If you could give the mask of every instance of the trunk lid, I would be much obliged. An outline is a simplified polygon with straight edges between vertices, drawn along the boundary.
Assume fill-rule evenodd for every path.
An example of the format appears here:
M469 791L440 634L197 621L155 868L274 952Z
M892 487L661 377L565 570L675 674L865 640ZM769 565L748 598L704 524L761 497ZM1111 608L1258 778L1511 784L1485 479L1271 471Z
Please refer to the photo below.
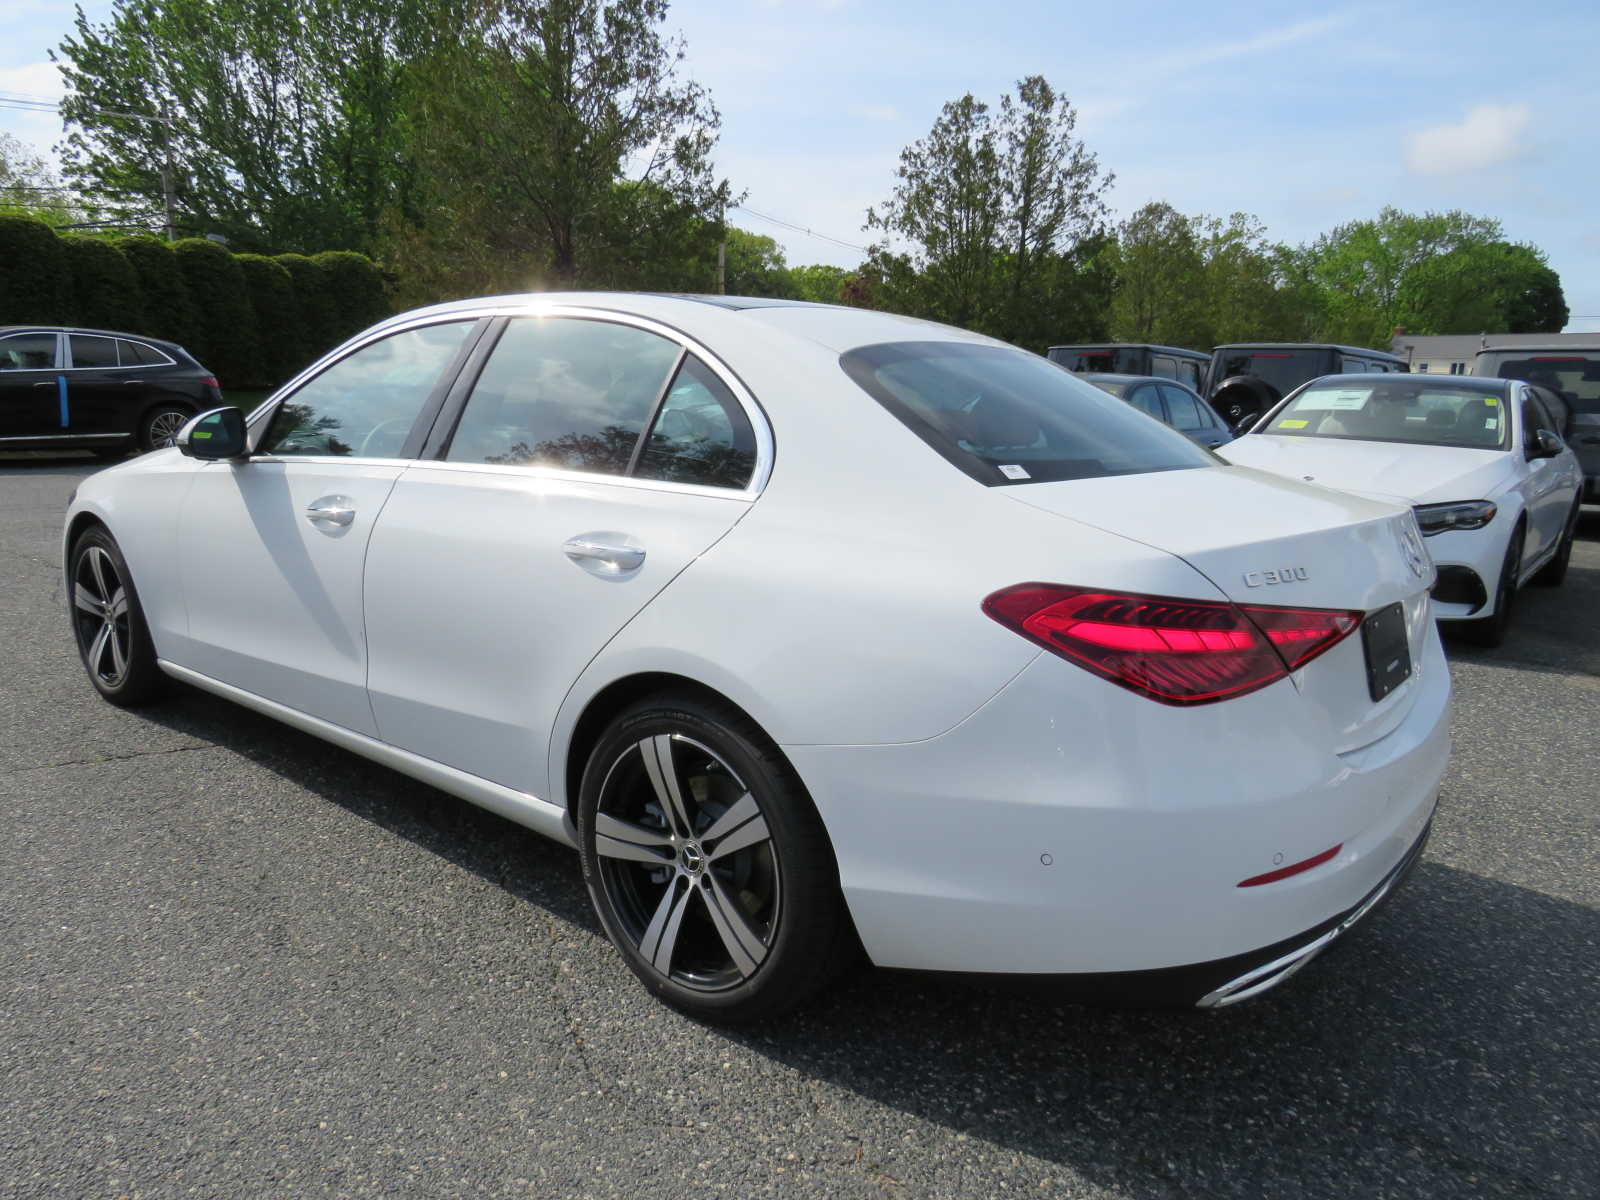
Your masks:
M1435 574L1409 509L1283 478L1244 466L1035 484L1004 489L1009 499L1172 553L1200 572L1233 602L1248 605L1350 609L1369 614L1401 604L1413 677L1377 702L1369 693L1363 633L1359 630L1291 676L1302 695L1326 713L1335 750L1342 753L1373 742L1397 726L1411 706L1432 616L1428 593ZM1116 581L1064 579L1059 582L1112 587Z

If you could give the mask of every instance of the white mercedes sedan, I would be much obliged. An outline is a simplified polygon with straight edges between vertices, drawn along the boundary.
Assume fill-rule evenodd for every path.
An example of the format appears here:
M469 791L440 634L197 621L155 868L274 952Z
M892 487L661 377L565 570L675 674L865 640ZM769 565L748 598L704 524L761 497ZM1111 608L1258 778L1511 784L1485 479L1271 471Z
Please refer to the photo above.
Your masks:
M1074 997L1220 1007L1268 989L1297 970L1392 891L1422 851L1447 758L1449 681L1428 598L1433 575L1411 510L1224 464L1180 434L1032 354L959 330L865 310L727 298L555 293L460 302L397 316L348 341L249 415L218 408L189 422L175 446L88 477L67 512L63 549L71 625L91 683L113 704L144 703L174 679L260 711L576 846L599 921L629 967L660 997L698 1016L730 1022L768 1017L806 998L859 949L881 967L1043 981Z
M1580 514L1584 479L1579 460L1562 439L1570 420L1563 401L1554 393L1519 381L1465 376L1324 376L1293 393L1244 436L1218 450L1228 461L1366 496L1412 505L1439 574L1433 593L1436 616L1462 635L1487 646L1500 645L1511 619L1516 593L1527 582L1555 586L1564 581Z

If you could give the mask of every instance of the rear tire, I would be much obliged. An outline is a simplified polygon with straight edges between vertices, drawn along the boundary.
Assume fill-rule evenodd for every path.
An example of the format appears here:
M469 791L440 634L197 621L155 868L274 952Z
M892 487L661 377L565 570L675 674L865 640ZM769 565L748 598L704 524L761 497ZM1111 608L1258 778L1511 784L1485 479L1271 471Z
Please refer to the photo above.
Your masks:
M1563 583L1568 570L1578 523L1581 515L1581 499L1576 501L1570 514L1554 557L1531 578L1530 582L1536 585L1548 587L1557 587Z
M176 435L192 415L188 409L174 404L161 404L147 413L140 427L140 447L147 452L173 445Z
M851 945L831 843L802 783L777 748L748 718L730 707L688 696L667 694L641 700L617 717L595 745L584 772L576 813L585 882L602 925L630 968L654 994L693 1017L723 1023L744 1023L773 1017L807 1000L829 981Z
M153 644L128 567L114 538L103 527L93 526L76 540L68 562L68 614L81 659L91 683L106 701L122 707L134 707L156 701L167 689L170 681L157 664Z

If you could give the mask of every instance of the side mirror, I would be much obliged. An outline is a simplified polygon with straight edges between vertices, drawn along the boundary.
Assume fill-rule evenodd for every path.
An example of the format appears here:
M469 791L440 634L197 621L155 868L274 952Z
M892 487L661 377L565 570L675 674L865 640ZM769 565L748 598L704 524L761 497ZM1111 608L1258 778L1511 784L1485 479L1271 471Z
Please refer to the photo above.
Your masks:
M1530 457L1536 459L1556 457L1565 447L1565 443L1558 435L1548 430L1540 429L1535 432L1534 445L1531 449Z
M219 460L243 457L247 448L247 428L243 414L236 407L223 407L204 412L193 418L180 430L174 441L181 454L201 460Z
M1261 413L1246 413L1237 419L1230 427L1230 431L1234 437L1239 437L1249 432L1252 427L1260 420Z

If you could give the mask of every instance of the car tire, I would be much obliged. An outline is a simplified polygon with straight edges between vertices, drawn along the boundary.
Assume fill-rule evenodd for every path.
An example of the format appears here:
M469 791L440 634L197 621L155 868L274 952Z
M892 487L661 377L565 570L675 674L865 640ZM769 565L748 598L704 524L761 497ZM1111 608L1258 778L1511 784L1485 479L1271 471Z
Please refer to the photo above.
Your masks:
M1557 587L1563 583L1568 571L1577 527L1581 514L1581 501L1575 502L1566 524L1554 557L1531 578L1530 582L1538 586Z
M186 408L173 404L161 404L149 411L141 423L139 440L142 451L149 452L172 445L177 433L193 414Z
M779 750L747 717L727 705L679 695L661 695L637 703L618 716L597 741L584 770L576 816L585 882L602 925L630 968L655 995L696 1018L722 1023L744 1023L773 1017L809 999L837 972L851 944L832 847L805 787Z
M114 538L101 526L87 529L73 545L68 565L68 611L78 651L91 683L106 701L122 707L134 707L155 701L166 691L170 681L157 664L153 644L127 564Z
M1511 621L1518 588L1517 576L1520 572L1522 547L1525 536L1525 528L1520 522L1514 529L1496 585L1494 613L1488 617L1465 623L1461 631L1463 637L1471 643L1488 648L1495 648L1502 644Z

